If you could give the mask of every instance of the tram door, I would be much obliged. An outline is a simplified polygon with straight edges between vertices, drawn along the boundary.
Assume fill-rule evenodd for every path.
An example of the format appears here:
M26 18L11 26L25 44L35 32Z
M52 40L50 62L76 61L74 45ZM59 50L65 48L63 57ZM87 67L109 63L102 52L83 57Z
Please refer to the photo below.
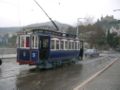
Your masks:
M49 50L50 48L50 43L49 45L50 41L50 37L48 36L39 36L39 58L42 60L48 59Z

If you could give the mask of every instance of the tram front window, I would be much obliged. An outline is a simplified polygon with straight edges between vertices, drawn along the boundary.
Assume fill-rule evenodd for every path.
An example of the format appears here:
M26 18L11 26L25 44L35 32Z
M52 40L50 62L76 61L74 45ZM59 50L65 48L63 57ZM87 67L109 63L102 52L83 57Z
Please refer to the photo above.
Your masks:
M26 47L30 47L30 37L26 37Z
M34 49L38 48L38 36L32 36L31 39L31 47Z
M17 43L17 47L22 48L29 48L30 46L30 36L26 35L20 35L22 36L18 36L17 40L18 38Z

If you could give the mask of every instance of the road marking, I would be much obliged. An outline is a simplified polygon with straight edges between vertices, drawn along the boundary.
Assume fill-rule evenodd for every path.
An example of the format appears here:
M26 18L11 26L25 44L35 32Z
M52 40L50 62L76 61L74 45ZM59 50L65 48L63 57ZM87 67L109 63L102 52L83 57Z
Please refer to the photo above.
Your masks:
M102 73L106 70L118 60L118 58L117 58L114 60L104 68L93 75L82 83L73 89L74 90L79 90L85 85L91 81L96 77Z

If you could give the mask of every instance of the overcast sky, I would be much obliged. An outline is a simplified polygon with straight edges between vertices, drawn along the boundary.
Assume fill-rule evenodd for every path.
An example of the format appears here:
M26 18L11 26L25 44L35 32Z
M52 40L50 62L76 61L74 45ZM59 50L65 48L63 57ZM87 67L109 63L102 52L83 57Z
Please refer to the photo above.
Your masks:
M63 23L72 24L76 24L77 22L77 18L84 18L90 16L90 17L94 17L94 20L96 20L102 16L111 15L113 15L115 18L120 19L120 11L114 12L112 11L115 9L120 9L120 0L36 0L44 9L53 20L56 20ZM28 24L44 22L49 21L49 20L39 7L36 4L33 0L0 0L0 27L11 26L19 26L28 25Z

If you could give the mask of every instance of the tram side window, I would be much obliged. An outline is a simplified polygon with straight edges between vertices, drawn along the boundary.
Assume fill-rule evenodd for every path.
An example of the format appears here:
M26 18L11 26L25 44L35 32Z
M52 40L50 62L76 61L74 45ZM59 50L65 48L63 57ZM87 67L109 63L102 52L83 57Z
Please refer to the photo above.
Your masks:
M77 49L77 42L75 42L75 49Z
M69 42L69 49L72 49L72 42Z
M72 42L72 49L74 49L74 42Z
M70 48L70 41L68 41L68 51Z
M55 41L53 40L51 40L51 49L55 49Z
M78 51L80 48L80 43L78 41Z
M73 42L73 48L75 51L75 42Z
M65 49L68 49L68 41L65 41Z
M71 49L71 42L69 40L69 49Z
M64 41L61 41L61 49L64 49Z
M31 41L31 45L33 49L34 47L34 36L32 36Z
M59 49L59 41L57 39L56 44L56 49Z
M35 48L39 47L38 46L38 37L36 35L35 40Z
M76 42L77 48L76 48L78 51L78 42Z

